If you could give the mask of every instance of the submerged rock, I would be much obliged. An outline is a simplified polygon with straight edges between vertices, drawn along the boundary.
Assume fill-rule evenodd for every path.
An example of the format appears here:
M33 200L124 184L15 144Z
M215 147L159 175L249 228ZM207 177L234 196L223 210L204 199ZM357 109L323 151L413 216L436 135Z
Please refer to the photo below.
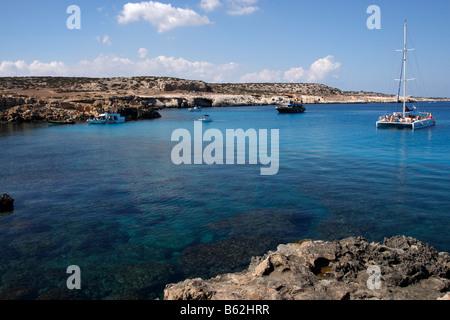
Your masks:
M16 287L4 291L0 293L0 300L32 300L36 299L37 295L37 293L31 289L24 287Z
M15 200L13 198L6 194L4 194L0 196L0 213L14 211L14 202Z
M164 300L199 300L203 299L220 300L341 300L345 299L358 300L373 299L392 300L396 299L407 300L434 300L444 297L450 288L450 255L444 252L440 253L432 247L416 239L404 236L398 236L390 239L385 239L384 243L369 243L362 237L353 237L331 242L307 240L278 246L277 251L270 252L261 257L254 257L246 270L236 273L224 274L208 280L198 278L186 280L180 283L167 285L164 292Z
M266 252L271 248L275 248L279 242L279 239L263 235L234 235L227 239L211 243L205 243L195 246L186 248L181 254L178 262L183 273L188 277L195 277L200 275L205 275L212 276L220 273L229 272L233 272L244 269L247 265L252 256Z

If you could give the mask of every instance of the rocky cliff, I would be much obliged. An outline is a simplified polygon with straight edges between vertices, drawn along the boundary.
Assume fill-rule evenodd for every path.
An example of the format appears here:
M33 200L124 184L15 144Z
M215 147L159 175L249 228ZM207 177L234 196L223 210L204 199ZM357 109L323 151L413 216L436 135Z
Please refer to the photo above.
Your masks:
M308 240L278 246L277 250L260 257L253 258L248 269L238 273L220 275L209 280L197 279L190 279L180 283L167 285L164 292L164 299L169 300L328 300L364 300L371 299L394 300L425 300L450 299L450 255L444 252L440 253L430 246L414 238L403 236L385 239L383 243L369 243L363 237L351 238L330 242Z
M38 99L27 97L0 96L0 123L45 122L49 120L62 120L67 118L71 118L77 121L84 121L89 118L94 117L102 113L119 113L126 117L127 121L146 119L153 119L161 117L154 105L145 99L134 96L116 97L94 100L94 99L62 101L42 98Z
M396 96L375 93L355 92L346 92L320 84L300 83L295 84L285 83L210 84L201 81L162 77L100 78L29 77L7 77L0 79L0 122L34 122L71 117L78 119L84 119L102 112L113 110L123 113L131 120L155 118L160 116L156 110L160 108L185 108L197 106L213 107L267 105L276 105L292 98L301 98L306 104L323 103L349 103L392 102L396 101ZM424 98L415 98L412 100L424 100Z

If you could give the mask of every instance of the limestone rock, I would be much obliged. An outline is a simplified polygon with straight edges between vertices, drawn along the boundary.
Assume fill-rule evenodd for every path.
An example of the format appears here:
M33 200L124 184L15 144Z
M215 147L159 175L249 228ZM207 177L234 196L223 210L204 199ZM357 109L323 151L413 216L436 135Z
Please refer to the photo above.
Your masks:
M450 293L446 293L445 296L441 297L442 298L437 298L437 300L450 300Z
M448 265L448 254L438 252L430 246L416 239L404 236L399 236L384 240L384 243L369 243L362 237L355 237L329 242L311 240L283 245L261 257L254 257L246 271L221 275L207 280L198 279L186 280L180 283L167 285L164 292L164 299L169 300L211 299L230 300L345 300L349 299L356 300L377 299L390 300L394 299L407 300L430 300L443 299L443 294L450 289L450 269ZM371 272L374 266L380 270L379 274ZM378 277L379 286L375 286L374 277Z

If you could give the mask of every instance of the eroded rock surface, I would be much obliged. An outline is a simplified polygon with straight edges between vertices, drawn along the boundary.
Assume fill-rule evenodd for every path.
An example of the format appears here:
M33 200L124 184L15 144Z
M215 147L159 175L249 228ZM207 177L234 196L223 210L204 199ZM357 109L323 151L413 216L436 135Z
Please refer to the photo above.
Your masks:
M446 299L450 286L450 255L444 251L440 253L431 246L411 237L399 236L384 240L384 243L369 243L363 237L351 238L330 242L305 240L300 242L280 245L275 252L270 252L263 256L253 258L248 268L241 272L221 275L208 280L197 278L166 286L164 296L165 300L200 300L204 299L219 300L340 300L348 299L355 300L375 299L392 300L396 299L407 300L427 300Z

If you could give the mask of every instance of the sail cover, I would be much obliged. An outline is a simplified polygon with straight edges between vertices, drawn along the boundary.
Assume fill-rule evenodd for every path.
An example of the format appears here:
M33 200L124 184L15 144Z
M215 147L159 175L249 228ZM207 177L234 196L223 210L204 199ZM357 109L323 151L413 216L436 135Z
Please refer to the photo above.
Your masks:
M405 111L408 112L412 112L416 110L416 107L415 106L409 107L410 106L405 106Z

